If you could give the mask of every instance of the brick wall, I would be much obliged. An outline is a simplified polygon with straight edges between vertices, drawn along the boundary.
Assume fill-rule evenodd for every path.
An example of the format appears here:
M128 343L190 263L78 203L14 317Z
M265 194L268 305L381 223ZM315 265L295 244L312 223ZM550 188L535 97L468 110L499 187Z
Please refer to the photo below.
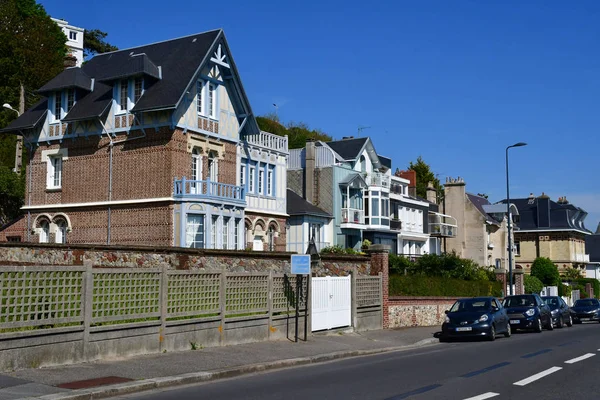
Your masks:
M389 246L377 244L370 246L369 251L371 258L371 266L370 275L377 275L381 274L382 278L383 296L383 329L390 328L389 311Z
M254 238L254 233L258 233L265 234L262 236L263 244L263 249L268 250L268 238L266 234L270 226L273 226L277 236L274 240L275 244L275 251L282 252L286 252L286 218L279 216L250 212L246 212L246 224L250 223L253 228L249 235L247 231L246 243L246 247L252 247L252 242ZM257 229L258 225L261 227Z
M446 297L406 297L389 297L389 328L425 326L441 326L445 319L445 310L449 309L456 300L456 298Z

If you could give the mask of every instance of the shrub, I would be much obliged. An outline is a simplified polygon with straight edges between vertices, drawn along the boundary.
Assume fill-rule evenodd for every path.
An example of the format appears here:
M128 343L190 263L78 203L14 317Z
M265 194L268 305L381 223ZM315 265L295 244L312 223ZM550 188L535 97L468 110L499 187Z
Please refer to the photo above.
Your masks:
M400 275L391 275L389 279L389 295L392 296L402 295L407 296L436 296L459 297L490 296L496 296L498 297L502 295L502 286L501 282L480 281L469 281L458 279L452 279L441 277L437 277L418 275L410 275L406 276Z
M339 245L335 245L337 246L331 246L323 248L320 253L323 254L329 254L350 255L366 255L363 252L354 250L353 248L344 248Z
M533 261L531 268L531 276L537 277L543 284L547 286L552 286L560 284L560 277L557 266L548 258L542 257L538 257Z
M591 283L593 289L594 295L597 299L600 294L600 283L597 279L591 278L581 278L574 281L574 282L579 285L585 290L585 286L587 283Z
M570 297L572 292L572 287L561 283L561 284L558 285L558 292L559 296L566 297Z
M544 286L544 285L537 277L528 275L524 275L524 287L525 293L532 293L539 294L542 290Z
M389 257L389 274L404 274L408 272L412 266L412 262L406 257L400 255L390 254Z

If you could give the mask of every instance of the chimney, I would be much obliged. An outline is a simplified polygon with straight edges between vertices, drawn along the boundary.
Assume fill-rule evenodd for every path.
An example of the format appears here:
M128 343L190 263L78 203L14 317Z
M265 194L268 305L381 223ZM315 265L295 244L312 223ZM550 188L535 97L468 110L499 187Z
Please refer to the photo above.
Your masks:
M314 204L315 186L315 168L316 164L315 153L315 141L307 141L306 145L305 158L305 199L312 204Z
M432 182L428 182L427 188L426 190L427 196L427 200L432 203L437 204L437 192Z
M67 54L64 58L64 68L66 69L72 67L76 67L77 65L77 58L71 54Z
M403 171L397 170L396 169L395 176L396 176L409 180L408 191L408 195L412 197L416 197L416 171L412 170Z

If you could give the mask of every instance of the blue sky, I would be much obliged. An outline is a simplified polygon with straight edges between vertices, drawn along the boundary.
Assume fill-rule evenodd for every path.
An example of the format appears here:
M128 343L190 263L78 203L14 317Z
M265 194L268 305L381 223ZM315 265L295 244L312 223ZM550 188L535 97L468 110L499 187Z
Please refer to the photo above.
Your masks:
M465 178L469 192L489 194L491 202L505 198L505 147L524 140L529 146L510 150L511 198L546 193L555 200L561 195L590 213L586 225L594 231L600 219L599 150L600 53L597 48L600 34L600 1L527 1L312 1L293 2L262 0L258 2L231 0L227 2L133 0L92 2L68 0L41 1L50 15L68 20L72 25L109 32L108 40L122 49L223 27L256 115L274 111L273 103L277 103L282 121L302 121L335 137L357 135L358 126L371 126L362 133L371 136L379 153L393 158L393 168L404 168L421 154L443 182L447 176Z

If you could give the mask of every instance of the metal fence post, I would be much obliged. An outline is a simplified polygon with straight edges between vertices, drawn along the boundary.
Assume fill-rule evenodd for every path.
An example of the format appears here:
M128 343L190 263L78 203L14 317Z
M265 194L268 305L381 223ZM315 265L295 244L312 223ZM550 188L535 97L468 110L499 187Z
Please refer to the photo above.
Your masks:
M225 343L225 330L226 318L225 320L226 312L226 294L227 280L226 273L224 270L221 272L220 287L220 313L221 321L219 329L220 335L220 344L222 347Z
M357 329L357 276L358 272L356 266L350 271L351 279L351 310L352 326L356 332Z
M386 306L384 303L384 289L388 289L383 287L383 274L384 273L380 272L378 273L379 279L379 287L380 289L379 294L379 298L381 310L381 327L383 330L384 326L384 317L385 313L384 308Z
M159 347L161 352L166 349L166 345L165 341L166 337L166 326L168 310L168 270L166 266L163 266L161 271L160 290L160 320L161 322L159 336Z
M89 355L90 331L93 314L93 271L91 262L87 261L84 261L85 271L83 275L82 301L84 318L83 349L83 359L88 361Z

